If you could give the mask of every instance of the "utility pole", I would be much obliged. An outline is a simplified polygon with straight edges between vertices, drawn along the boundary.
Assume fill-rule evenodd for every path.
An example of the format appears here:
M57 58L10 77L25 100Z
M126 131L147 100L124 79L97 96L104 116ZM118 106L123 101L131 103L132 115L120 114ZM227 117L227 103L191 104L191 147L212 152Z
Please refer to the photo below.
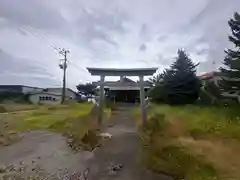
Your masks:
M63 55L64 57L63 62L59 64L60 69L64 70L63 71L63 82L62 93L61 104L63 104L65 100L66 84L66 77L67 61L67 54L71 52L70 51L63 48L60 52L59 50L59 54Z

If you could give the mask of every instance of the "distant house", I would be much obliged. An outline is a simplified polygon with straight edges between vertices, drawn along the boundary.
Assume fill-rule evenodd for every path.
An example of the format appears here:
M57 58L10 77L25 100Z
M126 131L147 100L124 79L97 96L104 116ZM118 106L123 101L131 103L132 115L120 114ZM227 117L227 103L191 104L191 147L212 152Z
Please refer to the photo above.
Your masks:
M61 103L62 92L62 88L47 88L42 91L43 92L31 93L29 96L29 100L34 104L47 104L56 105ZM66 88L65 95L65 100L71 100L69 99L76 100L79 94L68 88Z
M220 89L222 93L221 94L222 97L228 98L237 99L237 100L240 104L240 91L239 89L233 90L228 90L230 91L224 90L221 86L222 76L221 72L209 72L211 73L206 73L199 76L198 76L201 81L202 79L203 86L204 86L206 81L208 81L212 82Z
M70 88L66 88L65 95L67 97L71 99L76 99L76 98L78 95L78 93L77 93L71 89ZM62 94L62 88L48 88L44 90L47 92L49 92L58 94Z
M48 92L46 92L42 91L44 92L32 93L34 94L29 94L29 101L33 104L42 104L57 105L61 103L61 96L62 98L61 94L59 94Z
M3 103L14 103L12 102L19 103L27 103L29 102L28 98L28 94L31 93L35 93L40 92L44 90L43 88L34 87L19 85L0 85L0 102Z
M17 96L26 96L31 103L36 104L61 104L62 88L43 88L33 87L21 85L0 85L0 94L13 93L13 94L11 94L4 100L11 100L13 101L18 98L16 96L17 93ZM66 88L65 97L66 101L67 100L71 99L76 100L79 94L69 88ZM12 95L15 94L14 98L10 98L14 96Z

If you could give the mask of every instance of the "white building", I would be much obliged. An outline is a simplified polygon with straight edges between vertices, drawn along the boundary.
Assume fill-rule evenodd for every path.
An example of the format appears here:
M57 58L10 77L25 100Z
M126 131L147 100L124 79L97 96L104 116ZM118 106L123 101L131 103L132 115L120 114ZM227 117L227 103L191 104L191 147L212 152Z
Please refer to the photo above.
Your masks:
M57 94L46 92L40 92L38 93L34 93L29 95L29 101L33 104L42 104L57 105L61 103L61 94Z
M71 89L70 88L66 88L65 95L67 97L71 99L76 99L77 93ZM46 92L56 93L57 94L62 94L62 88L48 88L47 87Z
M27 95L29 97L29 101L34 104L61 104L62 88L41 88L28 86L20 85L0 85L0 93L16 93L20 95L18 96L23 96ZM68 88L66 88L65 97L66 100L72 99L76 99L77 97L77 93L72 90Z
M41 92L31 93L29 96L29 101L34 104L47 104L56 105L61 103L62 92L62 88L48 88ZM75 100L77 95L77 93L72 90L68 88L66 88L65 96L65 100L69 100L71 99Z

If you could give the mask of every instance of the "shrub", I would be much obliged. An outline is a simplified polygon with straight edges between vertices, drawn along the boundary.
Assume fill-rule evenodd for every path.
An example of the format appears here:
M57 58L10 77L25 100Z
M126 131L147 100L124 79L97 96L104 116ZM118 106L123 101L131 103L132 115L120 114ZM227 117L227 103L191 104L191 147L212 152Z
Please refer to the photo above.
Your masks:
M153 102L160 103L164 101L163 85L159 84L158 84L149 91L149 95L151 98Z
M9 101L21 103L25 103L29 104L30 103L28 97L29 96L22 93L14 92L1 92L0 95L0 102Z
M4 113L8 111L6 110L5 107L0 105L0 113Z
M155 113L150 117L147 123L146 127L142 133L142 145L143 161L148 168L158 173L166 174L172 177L177 180L183 180L181 179L192 180L217 180L218 178L215 170L211 164L203 157L199 155L185 147L178 141L178 137L187 135L185 133L186 129L181 125L182 123L179 119L175 120L166 118L164 114L155 111Z

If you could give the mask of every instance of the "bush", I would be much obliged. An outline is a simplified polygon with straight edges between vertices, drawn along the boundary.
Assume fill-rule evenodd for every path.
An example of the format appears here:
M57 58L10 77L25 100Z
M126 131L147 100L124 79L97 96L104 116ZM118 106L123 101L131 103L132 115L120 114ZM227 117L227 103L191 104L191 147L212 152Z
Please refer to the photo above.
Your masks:
M215 170L211 164L204 158L185 147L178 141L178 137L187 135L184 132L188 130L183 126L181 126L182 122L178 120L173 120L169 121L168 117L166 118L164 114L154 111L155 112L148 120L146 127L142 133L142 145L143 161L148 168L153 171L160 173L166 174L172 177L177 180L183 180L181 179L192 180L218 180L217 174Z
M0 106L0 113L4 113L7 112L7 111L4 106Z
M1 92L0 95L0 102L9 101L20 103L25 103L29 104L30 103L28 97L29 96L22 93L14 92Z
M164 102L163 86L164 85L159 85L161 84L157 85L150 90L149 95L151 98L153 102L159 103Z

